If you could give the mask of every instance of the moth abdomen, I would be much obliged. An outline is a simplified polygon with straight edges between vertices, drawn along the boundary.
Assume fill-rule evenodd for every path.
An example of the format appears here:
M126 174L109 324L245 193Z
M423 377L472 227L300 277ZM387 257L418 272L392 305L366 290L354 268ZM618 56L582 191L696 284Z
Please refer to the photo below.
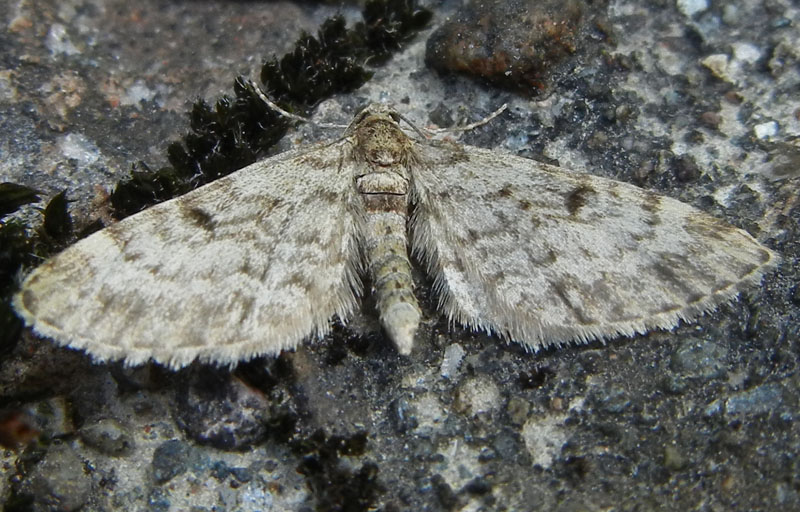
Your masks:
M369 271L377 301L377 306L383 327L402 354L409 354L413 346L414 337L421 317L420 310L413 291L413 282L408 254L406 230L407 216L404 212L372 210L368 203L366 219L365 245ZM373 196L366 196L364 201L374 203L377 197Z

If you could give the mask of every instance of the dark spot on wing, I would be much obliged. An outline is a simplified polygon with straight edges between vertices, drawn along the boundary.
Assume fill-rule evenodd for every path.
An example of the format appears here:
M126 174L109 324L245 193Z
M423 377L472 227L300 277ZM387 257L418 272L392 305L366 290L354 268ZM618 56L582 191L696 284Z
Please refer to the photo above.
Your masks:
M119 248L120 252L124 252L127 246L131 242L130 234L126 231L124 227L120 227L121 222L119 223L113 224L103 230L101 233L106 236Z
M284 282L290 285L296 286L305 290L309 290L313 287L307 276L301 272L297 271L293 272L285 278Z
M652 226L656 226L662 223L659 213L662 211L662 203L663 197L648 191L645 196L645 200L641 205L641 207L647 214L644 219L645 224Z
M670 284L672 288L683 294L687 301L691 301L698 296L706 295L698 292L692 285L692 281L709 280L697 271L692 272L694 276L692 280L680 276L676 270L678 268L682 268L689 264L686 259L678 255L670 253L657 253L659 260L651 264L650 268L655 275L664 283Z
M660 211L663 197L650 191L645 191L645 197L643 202L641 206L646 211L654 213Z
M581 184L568 193L565 198L565 205L570 215L575 216L586 203L587 197L597 192L590 186L585 184Z
M652 264L651 268L660 279L671 284L676 288L683 290L687 289L686 285L671 266L669 263L659 261Z
M423 155L427 158L422 159L422 164L432 167L443 166L451 166L459 163L466 162L470 160L469 156L465 150L459 145L446 141L428 141L425 145L435 149L428 151L423 146L417 150L418 154Z
M630 237L636 242L639 243L646 240L651 240L655 238L656 230L650 229L642 233L630 233Z
M243 274L249 277L257 277L256 270L251 264L249 259L247 259L238 267L238 272Z
M667 313L673 313L684 309L684 306L674 303L665 303L659 306L648 310L646 315L653 315Z
M122 253L122 257L124 261L129 262L134 262L142 258L143 256L144 255L140 252L130 251L123 251Z
M239 323L243 322L253 314L255 302L255 298L248 295L242 295L237 293L229 303L225 313L229 313L238 308L240 312L239 317Z
M35 315L37 314L38 306L38 300L35 295L29 289L25 289L22 294L22 302L26 310L31 313Z
M505 212L501 210L496 210L491 212L497 221L499 226L503 226L506 227L511 225Z
M740 277L743 277L751 274L757 270L758 266L753 264L748 264L750 265L745 265L740 272Z
M341 195L332 190L323 190L318 196L325 202L330 204L334 204L338 203L342 199Z
M557 282L549 281L549 285L555 294L564 304L568 308L579 323L586 325L595 323L592 319L588 317L581 307L574 303L568 296L566 283L559 281Z
M717 293L719 292L727 289L734 285L734 283L730 281L726 280L723 280L716 285L711 289L712 293Z
M493 285L497 285L506 279L505 271L501 270L488 276L487 282Z
M261 202L263 207L258 214L259 222L264 218L270 215L276 207L280 205L282 201L280 198L271 197L269 198L264 198Z
M308 153L297 158L297 162L302 165L316 169L322 169L335 166L335 160L329 160L319 157L315 151L312 151Z
M519 203L519 208L522 210L526 211L532 208L532 204L530 201L526 200L520 200Z
M301 232L296 235L296 240L301 244L305 246L315 245L320 247L321 243L321 234L319 229L312 228L306 231Z
M685 226L685 230L690 233L697 235L702 238L708 238L720 241L725 241L730 234L738 229L737 228L703 213L696 213L687 217L687 221Z
M197 226L209 232L213 232L216 224L212 214L209 213L199 207L189 207L180 209L190 221Z
M502 198L510 197L513 193L513 187L509 184L505 184L498 192L499 197L504 197Z
M644 220L645 224L649 226L654 227L660 225L662 221L661 220L659 216L655 214L652 214L647 216ZM652 235L647 238L653 238L653 236Z
M116 301L116 297L113 293L109 293L106 288L101 288L95 296L96 300L100 303L102 311L107 315L111 309Z
M543 249L545 251L539 250L534 254L531 250L527 252L528 260L535 266L547 266L551 265L557 261L558 257L557 253L551 247L547 247Z
M703 300L706 295L704 294L698 293L697 292L690 294L687 298L687 305L689 305L697 303Z

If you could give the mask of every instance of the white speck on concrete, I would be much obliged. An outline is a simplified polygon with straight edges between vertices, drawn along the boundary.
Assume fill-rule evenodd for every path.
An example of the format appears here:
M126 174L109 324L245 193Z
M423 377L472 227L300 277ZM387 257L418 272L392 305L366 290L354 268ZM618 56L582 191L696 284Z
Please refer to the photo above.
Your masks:
M768 121L754 126L754 132L756 137L763 140L766 139L771 138L777 135L779 131L779 124L775 121Z
M567 434L563 426L564 416L559 415L540 417L531 417L522 427L521 435L534 465L538 465L544 468L549 468L552 464L556 457L560 455L563 446L567 440Z
M708 9L709 5L707 0L677 0L677 7L685 16L690 17L695 15Z
M76 160L80 165L87 166L93 164L99 160L101 155L98 147L83 135L78 133L70 133L61 138L58 142L58 147L61 153L65 158Z
M12 85L12 71L8 70L0 70L0 100L11 103L16 101L18 96L16 88Z
M736 186L732 185L723 186L717 187L712 196L719 205L727 206L730 204L730 200L732 193L736 190Z
M761 57L761 50L755 45L748 43L733 43L732 46L734 59L749 64L755 64Z
M60 54L69 55L79 54L80 52L77 48L71 41L67 33L66 26L56 23L51 26L46 36L45 45L52 54L56 55Z
M441 376L448 379L451 379L456 376L465 354L465 351L461 345L457 343L453 343L446 348L440 369Z
M482 476L484 469L479 461L480 451L459 439L454 439L449 444L441 446L438 452L443 456L443 462L436 468L438 472L452 489L461 489L471 480L478 476ZM458 510L465 510L463 507Z
M417 420L417 425L415 432L422 435L430 433L436 429L438 424L444 420L445 414L438 400L437 395L430 393L425 393L412 403L417 412L416 416Z
M250 481L241 494L239 500L241 504L251 509L264 509L268 510L272 509L274 502L273 496L269 491L264 481Z
M496 409L500 406L500 394L496 384L490 379L486 377L476 377L466 381L459 389L458 401L467 414L473 416L481 413L490 412Z
M132 106L139 107L142 102L150 101L154 99L157 93L157 91L147 86L145 82L141 80L137 80L132 86L130 86L120 98L120 104L126 106Z

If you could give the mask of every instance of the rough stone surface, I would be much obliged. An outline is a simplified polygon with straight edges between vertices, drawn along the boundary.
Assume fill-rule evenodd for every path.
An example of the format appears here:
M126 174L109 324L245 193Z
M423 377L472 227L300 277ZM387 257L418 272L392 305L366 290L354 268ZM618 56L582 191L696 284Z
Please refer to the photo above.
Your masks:
M33 509L37 511L49 511L56 510L68 512L80 509L88 500L92 489L92 480L85 470L83 461L72 447L66 443L58 443L50 447L46 455L35 467L25 480L20 489L20 494L24 496L31 496Z
M751 232L783 257L781 266L740 300L677 330L533 353L493 337L452 327L437 312L437 299L420 271L417 289L425 316L411 357L398 357L369 308L324 340L229 375L218 369L217 393L207 393L197 378L154 366L132 371L113 365L93 365L85 355L27 335L0 364L0 395L25 410L56 398L66 403L78 431L103 418L114 420L136 446L131 452L114 456L77 439L68 449L53 443L0 453L0 502L69 488L85 510L314 510L346 490L370 492L370 472L357 469L374 462L380 487L374 510L696 510L800 510L797 482L800 327L800 264L797 137L800 133L800 18L796 2L648 2L616 0L601 9L609 38L565 55L546 92L534 98L488 87L462 77L443 75L424 66L427 33L421 34L356 92L320 103L315 120L344 123L367 101L389 100L418 125L474 122L507 101L510 110L487 125L460 135L463 141L634 183L692 204ZM145 160L155 169L165 162L165 143L187 130L186 106L198 96L214 101L241 72L253 77L262 58L289 50L300 29L313 30L338 7L304 2L193 2L98 0L45 0L25 3L0 0L0 157L0 180L32 185L48 196L66 188L77 224L104 211L97 203L135 160ZM337 135L311 126L299 126L280 149ZM227 431L246 444L213 445L196 434ZM462 2L438 3L434 28L456 13ZM268 428L253 437L263 403L258 393L269 398ZM366 432L364 450L354 450L349 441ZM70 427L51 430L69 440Z
M180 440L174 439L163 443L154 450L152 462L152 472L154 480L160 484L168 482L173 478L186 472L191 462L192 454L192 450L191 446Z
M79 432L81 439L88 445L107 455L116 456L121 456L131 453L135 448L135 443L127 431L124 425L112 418L105 418L93 423L82 427Z
M434 32L428 41L425 60L429 66L446 74L457 72L516 90L527 95L536 96L548 89L552 74L564 71L564 65L578 50L578 46L596 45L596 41L589 42L587 26L596 30L588 20L606 5L605 1L588 3L576 1L526 0L471 1Z
M189 436L199 442L225 449L243 449L265 438L270 417L270 402L268 397L262 392L249 386L239 379L230 377L229 372L219 372L209 368L200 368L189 372L178 398L175 410L176 420Z

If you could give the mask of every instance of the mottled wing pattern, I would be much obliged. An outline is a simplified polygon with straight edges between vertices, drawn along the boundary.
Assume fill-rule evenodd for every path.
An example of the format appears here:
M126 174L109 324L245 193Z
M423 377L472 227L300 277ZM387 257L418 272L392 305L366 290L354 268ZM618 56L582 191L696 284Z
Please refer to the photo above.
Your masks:
M733 297L742 285L757 282L774 256L746 233L681 202L621 182L570 171L518 157L471 147L419 144L420 165L415 168L412 246L429 267L446 314L460 323L500 334L536 350L549 345L645 332L651 328L672 328L681 319L691 319Z
M75 348L85 349L98 360L123 359L132 366L150 359L175 368L197 359L225 364L293 347L308 336L326 332L332 315L347 317L357 305L359 260L358 251L359 224L350 169L342 169L342 143L281 155L252 165L197 190L134 215L71 246L29 274L14 302L17 309L36 332Z

